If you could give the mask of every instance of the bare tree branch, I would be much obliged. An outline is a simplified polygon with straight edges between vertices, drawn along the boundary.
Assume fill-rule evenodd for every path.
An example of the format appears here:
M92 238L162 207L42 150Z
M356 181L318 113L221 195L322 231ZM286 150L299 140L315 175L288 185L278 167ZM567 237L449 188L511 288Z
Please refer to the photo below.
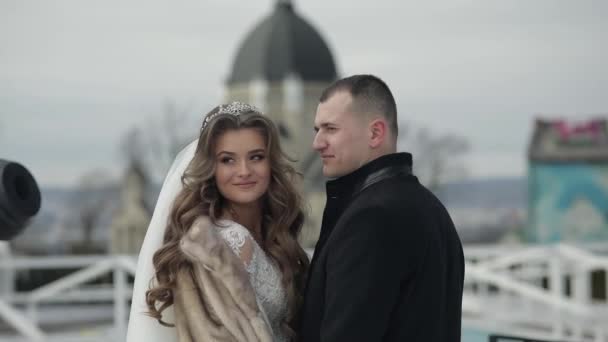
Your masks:
M167 100L163 105L162 114L157 117L151 117L139 127L134 127L127 131L121 140L120 145L121 153L127 163L136 162L143 167L147 174L151 175L155 179L160 179L164 176L178 152L190 142L196 138L198 132L196 126L191 124L188 115L190 111L188 107L178 107L172 100Z
M462 158L470 149L470 145L467 139L461 136L451 134L437 135L433 133L426 127L414 127L411 123L402 128L398 144L400 148L407 150L413 153L414 161L414 169L416 174L422 182L432 191L438 191L440 187L448 181L463 177L466 173L466 167L463 165Z
M99 220L110 208L112 198L110 193L113 183L108 172L104 170L98 169L87 172L80 178L78 187L72 200L75 210L75 216L71 219L75 220L77 225L82 232L82 239L78 245L73 247L73 251L77 253L90 253L96 250L93 241L93 233L100 223Z

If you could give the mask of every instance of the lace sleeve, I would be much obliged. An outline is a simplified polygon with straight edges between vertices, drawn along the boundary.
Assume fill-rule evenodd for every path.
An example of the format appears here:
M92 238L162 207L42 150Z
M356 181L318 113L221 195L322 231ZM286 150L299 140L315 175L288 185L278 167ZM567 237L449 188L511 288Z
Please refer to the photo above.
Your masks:
M252 273L254 264L256 244L251 235L246 228L232 225L224 228L220 228L220 234L234 252L242 261L246 269L250 273Z

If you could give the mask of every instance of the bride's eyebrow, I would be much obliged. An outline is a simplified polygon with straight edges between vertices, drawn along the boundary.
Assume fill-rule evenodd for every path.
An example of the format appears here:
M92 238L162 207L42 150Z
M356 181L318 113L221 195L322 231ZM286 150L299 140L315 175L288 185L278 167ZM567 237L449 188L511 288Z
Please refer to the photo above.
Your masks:
M222 150L215 155L217 156L221 156L219 155L225 154L231 156L237 155L235 154L237 153L233 152ZM246 153L248 154L264 153L267 151L264 149L257 149L249 151Z

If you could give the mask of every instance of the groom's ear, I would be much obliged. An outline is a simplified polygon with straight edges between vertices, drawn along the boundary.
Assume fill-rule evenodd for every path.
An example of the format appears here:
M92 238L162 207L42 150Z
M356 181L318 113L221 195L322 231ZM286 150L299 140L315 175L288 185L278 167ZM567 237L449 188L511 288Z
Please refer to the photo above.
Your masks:
M370 122L369 127L369 146L373 149L380 147L383 143L386 138L387 134L387 124L385 120L380 118L376 118Z

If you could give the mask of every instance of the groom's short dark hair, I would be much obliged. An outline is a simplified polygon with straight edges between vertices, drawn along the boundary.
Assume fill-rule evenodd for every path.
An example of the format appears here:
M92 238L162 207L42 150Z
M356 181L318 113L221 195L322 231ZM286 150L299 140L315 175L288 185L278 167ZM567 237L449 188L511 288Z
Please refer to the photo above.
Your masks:
M366 113L375 113L383 115L389 124L395 138L398 134L397 111L395 99L386 83L379 78L373 75L362 74L350 76L336 81L324 90L319 100L322 103L326 101L337 92L342 91L348 92L353 97L353 110Z

